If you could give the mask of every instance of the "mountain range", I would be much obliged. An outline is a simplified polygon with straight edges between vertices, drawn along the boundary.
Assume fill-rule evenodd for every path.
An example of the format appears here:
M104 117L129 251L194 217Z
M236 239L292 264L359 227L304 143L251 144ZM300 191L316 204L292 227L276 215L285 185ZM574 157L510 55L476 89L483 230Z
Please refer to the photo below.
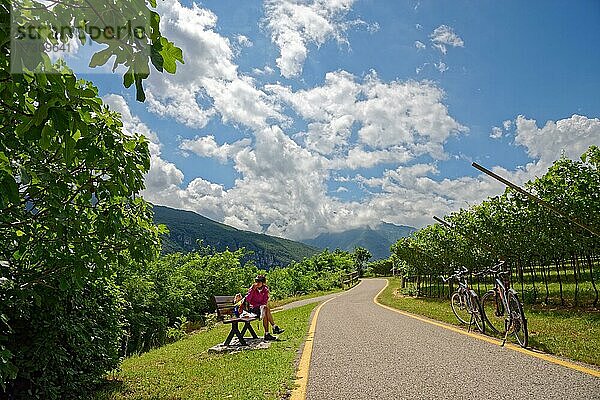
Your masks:
M387 223L382 223L378 226L373 228L369 227L360 228L334 233L323 233L313 239L303 241L303 243L319 248L323 249L327 248L333 250L337 248L348 251L353 251L355 247L363 247L370 251L372 255L372 260L387 258L390 254L390 246L402 237L409 236L417 230L411 226L398 225Z
M316 254L319 250L308 245L290 240L252 232L240 230L224 224L219 223L194 212L154 205L154 223L166 225L169 229L169 234L163 237L163 253L184 252L190 252L198 249L197 239L203 240L205 245L213 246L217 251L222 251L228 248L233 251L243 247L253 252L246 260L253 260L258 267L265 269L278 265L282 266L287 265L292 261L298 261Z
M237 229L215 221L194 212L154 205L154 223L166 225L169 229L169 234L163 237L163 253L184 252L190 252L198 249L197 240L202 239L205 245L213 246L217 251L222 251L228 248L233 251L243 247L253 252L246 260L253 260L259 268L267 269L271 267L288 265L292 261L300 261L317 253L321 250L327 248L333 251L338 248L343 250L352 251L358 246L366 248L372 253L372 260L389 257L389 247L399 238L413 233L415 228L384 223L374 228L367 227L336 233L324 233L313 239L306 240L302 243L290 240Z

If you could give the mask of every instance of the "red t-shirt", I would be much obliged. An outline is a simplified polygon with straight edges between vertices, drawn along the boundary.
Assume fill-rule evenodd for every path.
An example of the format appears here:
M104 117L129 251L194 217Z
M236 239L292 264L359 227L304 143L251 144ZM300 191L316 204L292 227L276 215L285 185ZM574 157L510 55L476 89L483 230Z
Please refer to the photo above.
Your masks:
M246 301L253 307L259 307L257 306L267 305L269 298L269 291L267 286L264 284L261 290L251 287L248 292L246 297Z

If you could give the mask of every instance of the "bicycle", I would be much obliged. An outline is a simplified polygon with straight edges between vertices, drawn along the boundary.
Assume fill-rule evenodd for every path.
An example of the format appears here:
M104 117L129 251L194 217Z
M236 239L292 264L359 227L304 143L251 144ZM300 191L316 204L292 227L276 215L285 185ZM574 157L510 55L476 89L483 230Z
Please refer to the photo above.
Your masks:
M452 275L447 278L441 277L445 283L453 279L457 281L459 286L458 287L451 297L451 307L455 315L460 322L469 326L469 332L474 322L478 329L481 333L485 333L485 321L484 323L482 308L477 293L469 287L465 276L469 272L464 266L461 270L456 270L453 275Z
M522 305L518 298L516 291L510 287L510 282L508 278L509 271L502 271L501 268L504 264L504 260L486 271L483 271L479 274L490 273L494 274L495 282L494 288L485 293L482 298L482 306L485 323L496 333L504 333L504 337L502 347L506 343L508 334L512 331L517 341L521 347L526 348L528 344L528 336L527 321L524 314Z

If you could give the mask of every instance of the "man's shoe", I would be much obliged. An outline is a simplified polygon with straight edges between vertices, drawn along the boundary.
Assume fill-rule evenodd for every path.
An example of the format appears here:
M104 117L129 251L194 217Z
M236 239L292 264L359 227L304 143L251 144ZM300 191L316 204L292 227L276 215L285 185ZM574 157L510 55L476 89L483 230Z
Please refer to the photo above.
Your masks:
M264 336L264 341L276 341L277 339L276 337L271 335L271 334L267 332Z
M273 332L275 334L280 334L284 332L286 330L282 329L276 325L275 327L274 325Z

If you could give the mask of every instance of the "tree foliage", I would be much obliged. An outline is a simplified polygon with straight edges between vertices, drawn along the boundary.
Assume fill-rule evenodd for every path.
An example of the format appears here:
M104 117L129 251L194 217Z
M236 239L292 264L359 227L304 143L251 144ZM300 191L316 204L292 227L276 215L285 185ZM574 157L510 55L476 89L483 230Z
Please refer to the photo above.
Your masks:
M522 286L527 275L535 287L536 280L542 279L545 285L547 302L550 266L555 264L561 288L561 303L564 303L561 273L565 276L568 263L572 270L569 274L575 279L574 304L578 302L578 279L591 281L594 294L593 305L598 303L598 292L595 282L594 261L598 255L600 238L583 229L570 221L536 202L509 188L501 196L493 197L466 209L462 209L444 217L453 226L449 229L437 224L422 228L410 238L403 238L391 247L392 254L405 262L408 268L407 274L420 276L445 274L459 266L464 266L473 271L480 271L490 266L499 259L507 260L508 266ZM592 146L577 161L563 157L556 161L544 175L527 183L526 188L545 201L559 208L570 217L582 222L600 232L600 148Z
M33 1L13 2L0 0L0 356L0 380L2 387L16 397L61 398L80 397L107 371L117 366L122 329L120 288L113 282L117 265L153 258L157 253L161 230L152 223L151 208L137 195L144 187L144 174L148 172L150 161L147 141L142 135L123 132L119 116L104 106L93 84L79 79L62 63L52 64L48 56L35 49L24 52L12 47L11 23L36 26L50 42L76 40L83 44L89 40L108 46L92 57L91 66L100 66L114 55L115 67L125 66L124 84L128 87L135 83L139 101L144 99L142 81L148 76L150 62L159 71L175 72L176 61L182 62L181 52L159 34L159 15L149 9L156 2L91 0L57 1L51 6ZM91 26L104 26L150 15L145 36L121 38L118 43L91 36ZM77 29L67 34L56 31L61 22L68 21ZM11 62L19 64L23 73L11 74Z
M354 262L355 270L359 273L359 277L363 277L365 267L367 262L373 255L366 249L362 247L356 247L353 254L354 258Z

